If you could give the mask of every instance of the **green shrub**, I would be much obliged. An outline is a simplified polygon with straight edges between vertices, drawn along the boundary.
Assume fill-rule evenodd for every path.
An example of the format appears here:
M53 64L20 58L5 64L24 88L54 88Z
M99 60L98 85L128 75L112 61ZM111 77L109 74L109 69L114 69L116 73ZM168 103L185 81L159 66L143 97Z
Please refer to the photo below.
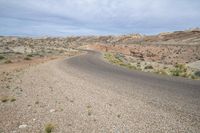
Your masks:
M16 98L11 98L10 101L12 102L16 101Z
M180 64L176 64L175 68L174 69L170 69L172 70L170 71L173 76L177 76L188 77L189 74L188 73L187 67L184 65Z
M194 74L195 76L200 77L200 71L196 71Z
M31 54L28 54L27 57L33 57L35 55Z
M168 75L167 71L162 69L160 69L156 71L156 73L164 75Z
M136 70L138 68L136 66L132 65L129 63L128 62L127 66L129 69L133 69Z
M0 60L5 59L5 57L1 55L0 56Z
M180 76L181 71L179 70L181 69L173 69L170 71L173 76Z
M151 65L147 65L147 67L146 65L144 69L153 69L153 66Z
M24 60L31 60L31 58L27 56L27 57L24 58Z
M51 133L55 127L54 126L54 125L50 123L46 125L45 128L45 132L47 133Z
M5 96L1 98L1 102L5 103L5 102L9 101L9 98L6 96Z
M15 52L15 54L18 54L19 55L23 53L19 52Z
M10 60L6 60L4 63L8 64L13 62Z

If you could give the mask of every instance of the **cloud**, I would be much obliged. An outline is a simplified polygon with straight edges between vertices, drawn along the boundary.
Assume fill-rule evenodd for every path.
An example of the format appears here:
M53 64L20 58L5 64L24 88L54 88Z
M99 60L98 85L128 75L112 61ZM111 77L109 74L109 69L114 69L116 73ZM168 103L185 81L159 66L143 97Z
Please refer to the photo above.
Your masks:
M119 34L139 32L148 34L155 33L165 30L167 31L183 29L193 27L198 27L200 19L200 8L199 10L200 0L153 0L147 0L143 1L139 0L75 0L61 0L57 1L47 0L14 0L10 1L6 0L0 0L0 35L12 35L17 33L23 35L67 35L98 34ZM20 26L21 30L17 30Z

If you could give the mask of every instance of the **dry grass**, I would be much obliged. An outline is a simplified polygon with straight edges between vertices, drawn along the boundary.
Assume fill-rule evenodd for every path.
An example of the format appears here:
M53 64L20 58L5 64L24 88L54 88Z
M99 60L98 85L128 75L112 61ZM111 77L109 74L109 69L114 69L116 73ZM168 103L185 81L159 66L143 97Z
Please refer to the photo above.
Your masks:
M8 96L4 96L2 97L1 98L1 102L5 103L9 101L9 97Z
M13 62L11 60L7 60L3 63L9 64Z
M53 131L55 127L54 124L50 123L46 125L45 126L45 132L48 133L52 133L52 131Z
M24 58L24 60L31 60L31 58L27 56L27 57Z

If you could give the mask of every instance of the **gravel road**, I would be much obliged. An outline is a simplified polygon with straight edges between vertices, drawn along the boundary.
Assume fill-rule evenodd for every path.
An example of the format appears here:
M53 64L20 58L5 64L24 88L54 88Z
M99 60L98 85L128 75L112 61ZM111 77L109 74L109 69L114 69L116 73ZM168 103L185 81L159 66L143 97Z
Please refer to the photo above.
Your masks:
M54 132L58 133L75 132L114 132L124 132L128 133L137 132L192 132L196 133L200 132L200 82L198 81L181 78L164 76L136 71L130 71L124 68L112 65L103 60L99 53L92 51L87 52L89 53L63 60L52 61L36 66L24 71L16 80L12 85L17 86L24 91L15 91L12 93L17 94L16 101L12 103L1 104L0 108L1 112L1 117L0 128L2 132L33 133L40 132L44 132L44 128L46 124L51 123L55 125ZM20 125L28 125L23 127L19 128Z

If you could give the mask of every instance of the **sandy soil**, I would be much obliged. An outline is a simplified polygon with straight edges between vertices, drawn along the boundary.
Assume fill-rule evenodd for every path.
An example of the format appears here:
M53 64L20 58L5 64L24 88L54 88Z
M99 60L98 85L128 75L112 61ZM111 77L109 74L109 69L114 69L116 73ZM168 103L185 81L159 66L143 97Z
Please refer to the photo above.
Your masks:
M1 112L0 116L1 118L0 127L0 131L6 133L10 132L21 133L31 133L44 132L46 124L50 123L55 126L54 132L101 132L108 131L112 132L120 130L123 130L123 122L125 119L122 120L119 110L120 106L116 107L111 107L118 103L114 101L120 101L127 102L125 101L129 99L123 99L116 94L103 89L91 83L88 80L84 79L82 75L73 74L73 68L69 68L66 73L66 69L62 69L61 60L56 60L46 63L32 66L22 70L17 73L12 75L12 77L8 93L4 93L3 95L8 95L16 98L16 101L12 102L0 103L1 104L0 108ZM113 101L112 97L115 97L115 100Z

